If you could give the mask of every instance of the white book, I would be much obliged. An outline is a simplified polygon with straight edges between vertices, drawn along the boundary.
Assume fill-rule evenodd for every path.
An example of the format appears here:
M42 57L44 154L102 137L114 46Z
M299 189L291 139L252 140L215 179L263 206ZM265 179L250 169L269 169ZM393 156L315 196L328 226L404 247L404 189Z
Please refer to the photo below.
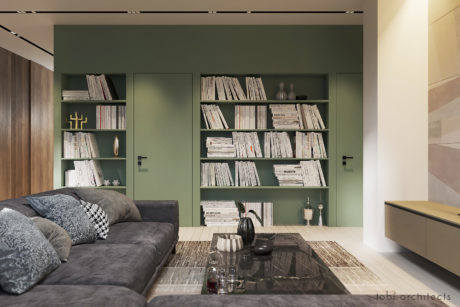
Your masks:
M221 111L219 106L215 105L214 106L218 113L225 129L228 129L229 127Z

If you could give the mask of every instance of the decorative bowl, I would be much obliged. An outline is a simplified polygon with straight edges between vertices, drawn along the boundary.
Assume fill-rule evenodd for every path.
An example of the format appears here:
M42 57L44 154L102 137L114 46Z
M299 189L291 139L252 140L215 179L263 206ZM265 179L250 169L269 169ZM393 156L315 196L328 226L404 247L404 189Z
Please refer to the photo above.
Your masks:
M252 251L257 255L266 255L270 254L273 250L273 241L269 239L256 239Z
M219 251L228 252L234 252L239 250L243 248L243 241L241 235L230 234L228 235L222 235L218 237L217 242L217 248Z

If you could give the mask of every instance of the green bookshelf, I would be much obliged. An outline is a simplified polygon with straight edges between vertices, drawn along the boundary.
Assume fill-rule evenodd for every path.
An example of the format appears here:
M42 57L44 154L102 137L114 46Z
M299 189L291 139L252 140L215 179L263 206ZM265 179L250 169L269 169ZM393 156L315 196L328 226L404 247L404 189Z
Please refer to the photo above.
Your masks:
M314 208L320 203L324 204L323 221L328 225L328 203L331 193L335 193L335 187L330 188L329 183L330 174L329 159L331 154L329 132L330 114L329 110L330 98L330 82L328 74L259 74L250 76L261 77L263 82L266 94L268 99L263 101L257 100L199 100L200 106L206 104L217 104L222 112L230 129L207 129L201 111L200 134L200 163L213 162L228 162L232 177L235 178L235 161L251 161L255 162L262 186L251 186L247 187L235 186L200 186L200 200L231 200L273 202L274 225L291 224L304 224L303 213L307 198L310 197L311 203ZM257 132L262 152L264 151L264 132L287 132L289 136L295 154L295 132L317 132L322 133L324 140L328 158L318 159L294 158L260 158L216 157L208 158L205 144L207 136L220 137L231 137L233 132ZM302 104L317 105L327 129L275 129L272 124L271 114L269 104ZM273 164L295 164L307 160L320 160L324 175L328 186L323 187L287 186L279 186L273 171ZM234 116L235 105L267 105L267 129L235 129ZM285 82L287 89L292 82L297 95L307 95L309 99L299 100L275 100L279 82ZM245 92L245 75L239 75L220 73L204 74L200 76L226 76L237 77ZM201 224L204 225L204 218L201 214ZM316 216L313 222L318 221Z
M67 170L74 169L74 161L94 160L98 162L101 168L104 179L113 180L117 179L121 182L119 186L101 186L97 187L91 186L89 188L116 190L126 194L127 186L127 168L126 129L97 129L96 124L96 106L100 105L109 106L127 106L126 82L126 74L105 74L108 81L111 85L115 95L114 100L62 100L62 90L87 90L86 73L78 74L69 74L63 73L56 75L60 78L55 96L58 109L58 114L60 114L60 125L55 133L59 133L60 146L59 147L59 164L56 168L58 177L55 181L55 185L65 187L65 173ZM65 132L87 132L94 133L101 157L93 158L64 158L64 154L63 150L64 142L63 137ZM88 118L87 122L82 129L71 129L66 121L75 112ZM120 144L118 157L114 157L113 150L113 139L118 136ZM102 74L91 72L87 74Z

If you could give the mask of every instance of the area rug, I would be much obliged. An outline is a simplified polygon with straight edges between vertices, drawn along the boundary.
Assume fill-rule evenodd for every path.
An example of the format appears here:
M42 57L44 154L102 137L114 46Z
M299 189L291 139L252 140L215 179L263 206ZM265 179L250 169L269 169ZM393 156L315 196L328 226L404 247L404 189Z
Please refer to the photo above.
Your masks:
M205 276L205 268L207 255L211 245L211 241L186 241L178 243L175 256L172 254L167 264L162 270L158 279L147 296L149 300L155 296L177 294L200 294ZM367 294L384 293L388 288L379 277L366 267L357 259L342 247L336 241L308 241L308 243L329 268L352 294Z

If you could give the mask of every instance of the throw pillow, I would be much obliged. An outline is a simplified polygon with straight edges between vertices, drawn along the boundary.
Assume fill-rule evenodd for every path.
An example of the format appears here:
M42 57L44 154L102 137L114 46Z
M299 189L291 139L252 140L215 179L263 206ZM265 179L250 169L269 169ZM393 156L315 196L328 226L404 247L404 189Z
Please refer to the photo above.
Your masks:
M56 252L51 244L35 226L31 220L22 214L11 209L4 209L0 211L0 286L4 291L15 294L21 294L28 290L45 276L59 266L61 262Z
M72 245L72 241L68 233L61 227L55 223L50 220L38 216L31 218L35 225L42 233L45 237L51 244L57 253L61 261L66 262L69 256L71 247Z
M66 230L72 240L72 245L92 242L96 240L96 232L90 220L80 205L80 202L74 198L66 195L58 194L58 195L35 197L26 197L35 211L36 211L42 216L54 222Z
M109 230L109 221L108 216L98 205L89 203L83 200L80 200L81 205L85 212L88 216L92 223L95 229L97 234L97 238L106 240Z
M107 214L109 218L109 226L119 222L138 222L142 221L140 213L134 202L123 194L115 191L98 189L84 188L76 188L75 190L77 194L81 199L91 203L99 205Z

